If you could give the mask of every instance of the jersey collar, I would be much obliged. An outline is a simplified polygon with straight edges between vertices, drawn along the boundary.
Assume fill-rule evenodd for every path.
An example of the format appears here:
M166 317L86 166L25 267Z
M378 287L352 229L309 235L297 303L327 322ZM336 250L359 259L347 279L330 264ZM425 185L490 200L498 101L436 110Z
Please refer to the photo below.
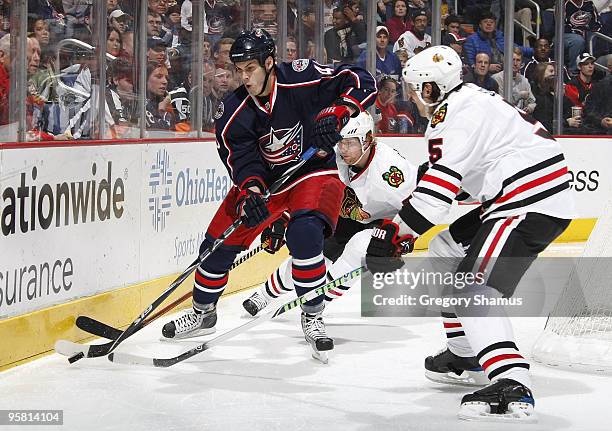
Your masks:
M268 115L271 116L274 105L276 100L277 94L277 82L276 73L271 77L272 81L272 89L269 96L268 101L263 106L258 97L254 96L250 96L253 100L258 109L259 109Z

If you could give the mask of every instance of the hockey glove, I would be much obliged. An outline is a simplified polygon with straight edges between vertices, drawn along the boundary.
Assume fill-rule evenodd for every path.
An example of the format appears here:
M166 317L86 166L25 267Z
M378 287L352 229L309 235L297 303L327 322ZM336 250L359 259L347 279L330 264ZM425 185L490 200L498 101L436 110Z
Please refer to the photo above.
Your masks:
M265 251L271 254L274 254L282 248L285 243L285 232L289 219L288 215L285 213L269 226L263 230L260 238Z
M403 267L402 255L412 252L414 248L414 243L416 239L411 235L398 236L399 230L399 226L395 223L389 220L384 220L380 227L375 227L366 253L366 266L372 273L391 272Z
M348 122L350 118L350 112L347 106L341 105L333 105L324 109L317 115L313 129L313 144L322 152L329 154L333 153L334 147L342 138L339 132Z
M237 212L246 227L252 228L264 222L270 215L270 213L263 197L261 185L252 182L244 185L237 198L236 203Z

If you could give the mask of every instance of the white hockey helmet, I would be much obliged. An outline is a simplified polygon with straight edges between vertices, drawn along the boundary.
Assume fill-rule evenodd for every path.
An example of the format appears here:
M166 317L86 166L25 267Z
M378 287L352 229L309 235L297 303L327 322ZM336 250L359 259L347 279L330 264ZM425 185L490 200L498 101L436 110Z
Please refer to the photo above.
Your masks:
M351 117L346 125L342 129L340 133L343 139L355 137L360 139L362 146L367 142L367 137L368 133L373 135L374 131L374 121L371 115L367 111L363 111L355 117Z
M404 81L412 87L420 97L424 83L435 82L440 90L440 94L438 98L435 102L439 102L450 91L462 83L462 62L458 54L453 49L448 46L441 45L427 48L408 60L402 72Z

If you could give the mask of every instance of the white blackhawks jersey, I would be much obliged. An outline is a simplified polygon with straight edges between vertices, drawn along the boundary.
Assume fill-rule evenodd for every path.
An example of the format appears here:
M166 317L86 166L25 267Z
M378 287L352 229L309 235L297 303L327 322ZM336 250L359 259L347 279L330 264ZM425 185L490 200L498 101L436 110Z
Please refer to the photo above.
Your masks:
M425 136L429 148L431 167L422 178L402 213L402 219L419 235L444 219L455 197L461 188L482 204L482 219L508 217L534 212L564 219L571 219L576 217L574 200L569 188L570 178L566 161L559 143L554 140L541 124L504 101L502 97L471 84L464 84L461 88L453 92L437 108L430 120Z
M357 173L352 172L349 166L345 163L336 149L336 158L340 180L347 185L342 205L341 216L366 224L378 219L392 219L402 207L402 201L409 197L416 186L417 168L395 150L379 142L373 149L369 162L361 172Z
M395 43L393 47L393 52L403 49L409 53L409 57L415 55L415 50L417 47L424 48L431 46L431 36L425 33L421 39L415 35L412 31L408 30L401 35Z

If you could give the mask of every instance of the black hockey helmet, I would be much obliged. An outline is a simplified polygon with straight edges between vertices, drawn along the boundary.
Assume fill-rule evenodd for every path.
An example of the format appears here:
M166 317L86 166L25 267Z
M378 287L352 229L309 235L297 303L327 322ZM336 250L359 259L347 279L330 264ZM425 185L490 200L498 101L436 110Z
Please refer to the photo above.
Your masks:
M262 29L253 29L255 30L242 31L231 46L230 53L230 58L233 63L247 61L253 59L258 60L259 64L263 66L266 58L270 56L275 59L275 42L267 31Z

